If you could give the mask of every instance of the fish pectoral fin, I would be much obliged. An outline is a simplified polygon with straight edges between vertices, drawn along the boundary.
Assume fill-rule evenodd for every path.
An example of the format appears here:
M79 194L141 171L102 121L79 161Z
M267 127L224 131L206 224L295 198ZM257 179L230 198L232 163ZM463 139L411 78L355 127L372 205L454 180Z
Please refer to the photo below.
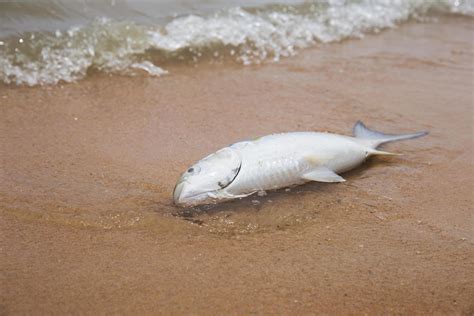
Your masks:
M324 182L343 182L346 180L340 176L333 171L326 167L319 167L309 172L304 174L302 177L303 179L311 181Z
M219 198L224 199L228 199L243 198L252 195L259 191L253 191L253 192L242 194L233 194L226 192L222 192L219 194Z

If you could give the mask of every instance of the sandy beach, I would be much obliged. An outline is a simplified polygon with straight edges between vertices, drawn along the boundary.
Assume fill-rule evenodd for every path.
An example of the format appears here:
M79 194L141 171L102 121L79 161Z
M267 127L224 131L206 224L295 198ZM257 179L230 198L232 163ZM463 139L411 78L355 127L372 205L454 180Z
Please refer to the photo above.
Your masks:
M0 176L0 314L94 314L98 313L183 314L462 314L474 314L474 172L473 132L474 80L473 19L464 17L445 16L426 23L409 22L391 30L331 45L319 44L280 62L246 67L232 63L200 63L195 67L167 66L171 74L161 77L91 75L78 83L38 87L0 86L0 151L2 164ZM360 119L374 129L396 134L427 129L431 133L423 139L390 144L383 148L403 156L375 158L343 176L348 180L340 184L315 183L199 210L185 210L174 207L171 195L175 182L188 166L211 152L235 142L277 132L318 130L350 135L353 124Z

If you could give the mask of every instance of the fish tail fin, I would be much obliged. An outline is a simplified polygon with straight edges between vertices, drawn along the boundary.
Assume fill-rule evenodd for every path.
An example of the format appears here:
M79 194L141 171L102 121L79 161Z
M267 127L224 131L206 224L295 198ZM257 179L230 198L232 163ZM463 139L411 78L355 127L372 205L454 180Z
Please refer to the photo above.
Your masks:
M357 138L363 140L367 140L371 148L376 148L385 143L396 141L412 139L421 137L427 135L429 132L425 131L420 132L407 134L397 134L399 135L391 134L387 134L380 132L372 130L365 126L361 121L357 121L353 128L353 135ZM382 152L378 153L373 154L382 154Z
M375 150L377 149L373 149L369 151L369 155L375 155L392 156L400 156L403 154L389 152L385 151Z

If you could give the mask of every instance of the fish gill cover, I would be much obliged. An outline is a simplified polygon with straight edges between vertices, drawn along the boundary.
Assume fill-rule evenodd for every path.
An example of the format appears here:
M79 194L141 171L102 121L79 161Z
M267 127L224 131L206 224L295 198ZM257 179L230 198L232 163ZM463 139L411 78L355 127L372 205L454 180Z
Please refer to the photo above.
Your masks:
M141 70L157 77L168 72L163 68L167 63L182 62L193 63L205 58L230 58L245 65L259 63L266 60L277 61L281 58L294 55L297 50L311 46L317 42L327 43L349 38L360 38L366 33L392 27L411 18L422 18L434 12L474 16L474 1L452 0L421 1L415 0L328 0L289 5L281 4L269 4L258 7L236 7L221 9L213 13L172 16L165 20L141 22L101 17L79 26L71 26L63 30L49 31L29 31L7 36L0 40L0 80L7 84L30 85L56 84L61 81L72 82L82 78L91 70L132 75Z

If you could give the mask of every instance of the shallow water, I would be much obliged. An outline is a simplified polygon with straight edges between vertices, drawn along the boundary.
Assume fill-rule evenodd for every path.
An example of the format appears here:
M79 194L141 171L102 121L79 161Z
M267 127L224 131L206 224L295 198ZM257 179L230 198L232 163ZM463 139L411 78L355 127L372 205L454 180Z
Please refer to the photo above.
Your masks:
M278 61L283 57L292 56L300 49L312 46L319 42L328 43L348 38L361 38L364 34L391 27L413 18L425 19L435 13L454 13L472 16L474 12L474 5L472 1L446 0L427 1L409 0L399 0L295 1L215 1L185 1L181 2L165 1L158 4L147 1L108 1L91 2L75 1L20 2L0 2L0 80L6 83L33 85L75 81L84 77L91 71L98 71L131 75L143 72L156 76L167 74L168 64L183 63L192 65L202 60L215 61L229 59L245 65L260 63L267 60Z

